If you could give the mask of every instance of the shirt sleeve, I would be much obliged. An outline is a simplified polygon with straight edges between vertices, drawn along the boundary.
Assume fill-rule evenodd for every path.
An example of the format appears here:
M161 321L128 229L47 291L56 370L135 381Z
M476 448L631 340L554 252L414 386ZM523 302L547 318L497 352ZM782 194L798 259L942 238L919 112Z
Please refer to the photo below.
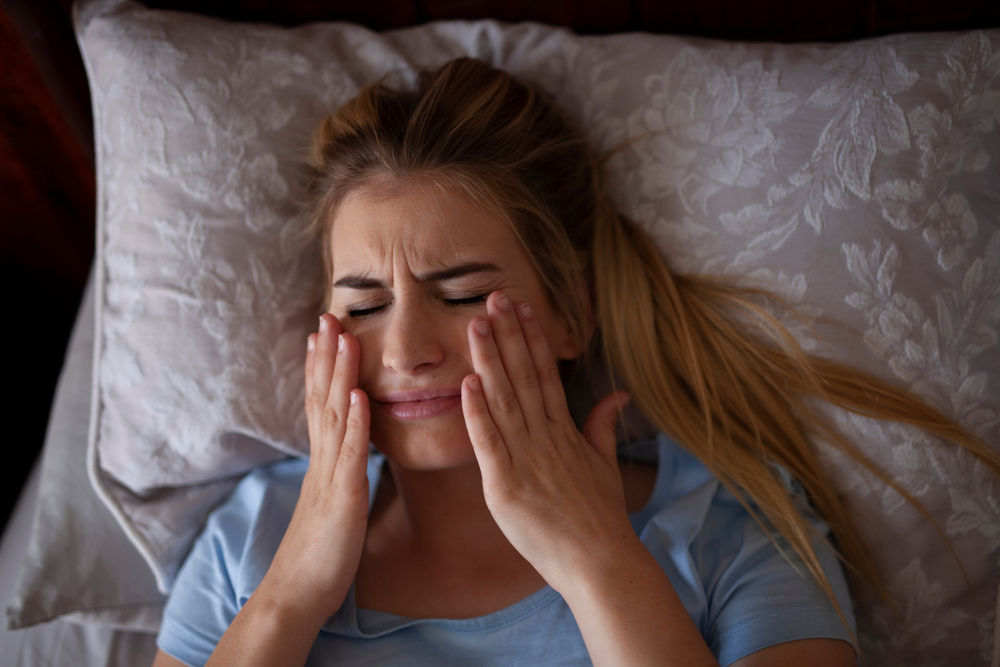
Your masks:
M188 665L204 665L239 610L234 580L242 547L239 536L247 533L239 527L245 520L240 511L245 505L240 497L242 488L238 487L233 496L212 514L178 573L168 599L157 641L158 648Z
M170 592L157 641L158 648L188 665L204 665L227 629L266 574L293 514L308 464L308 460L292 458L280 461L252 471L238 484L231 495L211 514L179 572ZM374 499L383 459L379 454L370 454L368 464L369 498Z
M814 515L803 513L818 533L813 543L823 571L831 586L841 614L790 547L779 536L772 539L731 494L719 487L712 509L705 516L699 538L691 546L697 550L708 603L704 632L710 647L724 666L749 654L775 644L810 638L835 638L854 644L855 627L847 584L836 556L823 538L828 534L828 527Z
M659 462L658 480L650 502L651 516L641 529L640 537L669 578L677 594L720 664L727 665L758 650L789 641L814 638L837 638L855 645L855 627L848 587L837 557L826 541L830 529L810 509L801 486L782 468L775 468L803 517L816 529L813 543L822 569L829 582L842 615L785 541L776 534L772 536L757 522L746 507L716 479L702 463L662 433L657 438Z
M294 461L285 461L251 472L236 487L230 496L211 514L174 581L165 609L157 643L161 650L189 665L205 664L221 638L265 572L292 513L306 463Z

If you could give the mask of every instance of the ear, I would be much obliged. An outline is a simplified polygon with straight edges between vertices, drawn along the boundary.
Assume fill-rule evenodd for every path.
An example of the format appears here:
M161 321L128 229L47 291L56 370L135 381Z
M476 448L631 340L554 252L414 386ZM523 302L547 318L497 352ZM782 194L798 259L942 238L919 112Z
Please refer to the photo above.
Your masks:
M552 351L559 360L568 361L577 359L585 353L592 339L596 327L590 302L587 300L588 307L584 315L584 321L579 322L580 330L575 333L566 318L562 316L557 316L558 326L557 339L553 341Z
M561 339L559 344L553 348L553 352L559 360L568 361L576 359L582 355L586 347L577 337L572 335L567 325L564 332L560 337Z

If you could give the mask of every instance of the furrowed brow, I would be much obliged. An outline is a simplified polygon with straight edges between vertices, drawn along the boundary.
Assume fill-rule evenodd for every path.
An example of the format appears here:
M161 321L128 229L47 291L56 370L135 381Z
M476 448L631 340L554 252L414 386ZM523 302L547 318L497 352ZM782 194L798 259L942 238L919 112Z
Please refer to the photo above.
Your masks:
M469 274L483 272L496 272L501 271L499 267L491 263L468 263L450 267L417 276L417 280L421 282L437 282L444 281L464 276Z
M417 282L438 282L450 280L474 273L487 272L498 272L501 268L491 263L466 263L416 276ZM362 275L347 275L338 279L333 283L333 287L343 287L362 290L371 289L386 289L385 283L379 280Z
M343 287L355 289L380 289L385 288L385 284L381 281L360 275L349 275L340 278L332 284L335 287Z

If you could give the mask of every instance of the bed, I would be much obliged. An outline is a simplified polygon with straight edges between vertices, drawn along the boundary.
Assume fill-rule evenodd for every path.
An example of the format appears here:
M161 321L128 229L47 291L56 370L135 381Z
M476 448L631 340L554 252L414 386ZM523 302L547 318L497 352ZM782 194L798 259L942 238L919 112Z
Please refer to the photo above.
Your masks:
M301 374L304 341L316 307L299 289L316 270L318 257L296 245L288 232L302 185L300 159L313 123L361 86L385 74L405 84L418 69L470 54L509 69L555 97L600 147L620 149L608 161L611 189L623 210L650 231L676 271L721 274L780 293L803 317L778 312L809 350L853 363L913 390L1000 448L1000 27L995 12L962 24L876 5L804 15L778 3L725 13L655 7L556 4L531 10L516 3L376 3L319 16L293 3L270 12L253 2L212 17L116 0L89 0L73 6L73 21L92 96L97 185L96 250L55 393L45 445L6 528L0 553L0 592L8 606L0 654L11 665L131 665L149 663L162 604L178 566L207 513L252 466L306 452ZM856 601L863 665L999 665L997 609L1000 574L1000 481L979 464L916 431L830 411L830 417L926 506L931 522L885 486L815 443L864 526L898 605L861 595Z

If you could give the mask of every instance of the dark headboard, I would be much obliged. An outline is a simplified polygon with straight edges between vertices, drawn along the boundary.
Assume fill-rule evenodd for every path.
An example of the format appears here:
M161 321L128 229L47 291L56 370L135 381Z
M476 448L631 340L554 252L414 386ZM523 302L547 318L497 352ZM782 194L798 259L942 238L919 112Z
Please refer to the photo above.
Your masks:
M9 453L0 505L4 519L43 440L49 407L69 334L93 256L95 191L90 106L85 75L72 31L71 0L0 0L0 67L3 89L0 137L0 232L0 276L6 297L1 351L18 366L6 379L14 390L2 412L14 416L14 431L5 431L7 446L25 454L23 466ZM288 25L331 19L358 22L380 31L442 19L495 18L508 21L529 20L567 26L583 33L642 31L746 40L797 41L841 41L902 31L959 29L1000 26L1000 2L981 0L838 0L834 2L803 2L799 0L706 0L678 3L655 0L335 0L254 0L210 2L181 0L149 2L150 6L212 13L231 20L265 21Z

